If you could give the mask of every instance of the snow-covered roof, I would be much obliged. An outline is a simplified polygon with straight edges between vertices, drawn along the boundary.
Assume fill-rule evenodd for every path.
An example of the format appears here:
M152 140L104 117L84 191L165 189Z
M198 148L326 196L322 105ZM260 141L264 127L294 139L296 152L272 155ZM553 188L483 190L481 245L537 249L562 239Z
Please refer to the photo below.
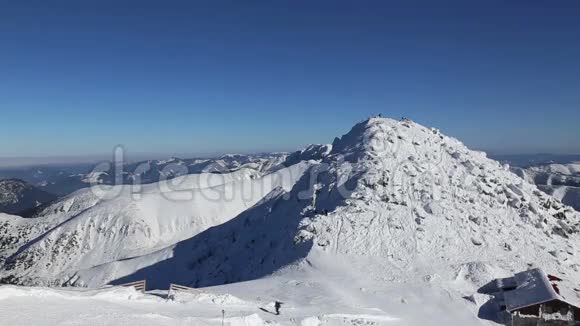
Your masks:
M507 310L511 312L522 308L555 300L566 302L568 301L556 292L553 287L546 274L541 269L537 268L515 274L514 279L517 285L517 287L513 290L504 292L504 298Z

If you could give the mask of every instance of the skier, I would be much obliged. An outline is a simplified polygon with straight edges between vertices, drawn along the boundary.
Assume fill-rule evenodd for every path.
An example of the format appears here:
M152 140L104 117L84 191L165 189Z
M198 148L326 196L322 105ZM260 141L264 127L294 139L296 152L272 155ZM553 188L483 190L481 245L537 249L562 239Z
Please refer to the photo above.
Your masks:
M284 303L277 301L275 301L275 311L276 315L280 315L280 311L281 305Z

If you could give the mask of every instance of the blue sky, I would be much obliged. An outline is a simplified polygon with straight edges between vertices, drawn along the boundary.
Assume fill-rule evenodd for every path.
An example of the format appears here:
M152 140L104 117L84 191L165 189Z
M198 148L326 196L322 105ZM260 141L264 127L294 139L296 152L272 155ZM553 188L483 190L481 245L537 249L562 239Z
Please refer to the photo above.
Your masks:
M123 144L129 152L156 154L246 152L295 149L309 143L328 143L365 117L375 113L396 117L406 116L458 138L471 147L501 153L580 153L580 4L576 1L443 1L165 1L22 1L0 1L0 157L31 156L80 156L110 153L115 144Z

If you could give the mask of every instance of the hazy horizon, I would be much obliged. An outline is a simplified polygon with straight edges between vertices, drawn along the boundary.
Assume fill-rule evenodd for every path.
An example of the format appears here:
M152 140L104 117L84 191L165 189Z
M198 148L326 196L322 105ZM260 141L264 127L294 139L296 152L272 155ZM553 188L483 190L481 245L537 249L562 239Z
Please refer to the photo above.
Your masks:
M103 154L72 156L54 156L8 157L0 157L0 168L23 168L47 165L53 165L55 166L64 165L85 164L90 165L104 161L111 161L113 158L112 150L109 154ZM295 150L281 150L277 151L262 151L240 152L225 152L203 153L137 153L128 155L126 162L136 162L148 160L160 160L167 159L172 157L184 159L201 158L213 158L228 154L244 154L246 155L285 152L289 153ZM572 153L564 152L560 153L540 152L531 152L527 153L517 152L500 152L488 151L481 149L471 148L474 150L482 151L493 158L500 157L509 157L522 156L526 157L541 156L580 156L580 153Z

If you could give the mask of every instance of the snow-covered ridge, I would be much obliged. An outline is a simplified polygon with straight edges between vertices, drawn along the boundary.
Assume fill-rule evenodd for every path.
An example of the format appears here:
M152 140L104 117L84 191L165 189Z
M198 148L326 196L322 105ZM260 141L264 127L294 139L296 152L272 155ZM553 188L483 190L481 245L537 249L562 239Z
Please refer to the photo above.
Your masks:
M122 171L116 171L108 164L103 165L104 171L100 171L99 168L90 172L87 176L83 176L84 182L93 184L97 183L111 185L120 183L125 184L144 184L153 183L177 177L191 174L212 173L229 173L241 169L251 169L261 172L268 172L271 167L279 164L284 161L286 154L280 152L279 154L261 155L227 154L216 158L202 159L187 159L173 158L166 160L152 160L127 164L122 166Z
M286 160L288 153L265 153L263 154L230 154L217 157L201 158L189 158L185 159L173 157L165 160L151 160L132 162L121 162L120 166L115 166L109 162L102 162L96 165L87 164L56 166L42 166L18 169L0 169L0 178L17 178L22 179L40 189L61 196L67 195L77 190L96 184L112 185L127 184L149 184L189 174L214 173L229 173L240 169L247 168L266 174Z
M529 167L524 169L520 168L513 168L515 173L528 181L535 184L543 191L551 195L565 204L571 206L580 212L580 162L573 162L566 164L543 164Z
M516 169L516 173L517 173L527 180L536 184L552 186L569 186L580 187L580 162L573 162L575 163L563 164L548 164L529 167L525 169Z
M242 169L229 174L201 174L185 176L173 180L142 186L136 194L134 187L122 186L106 186L81 190L46 208L37 218L29 220L14 220L4 219L5 224L0 223L0 227L7 234L18 234L17 243L6 243L2 252L7 262L4 268L11 275L17 274L19 279L46 284L61 283L69 280L76 271L114 261L142 255L155 251L192 236L212 226L221 224L242 212L276 189L288 190L307 167L309 163L302 163L262 176L249 169Z

